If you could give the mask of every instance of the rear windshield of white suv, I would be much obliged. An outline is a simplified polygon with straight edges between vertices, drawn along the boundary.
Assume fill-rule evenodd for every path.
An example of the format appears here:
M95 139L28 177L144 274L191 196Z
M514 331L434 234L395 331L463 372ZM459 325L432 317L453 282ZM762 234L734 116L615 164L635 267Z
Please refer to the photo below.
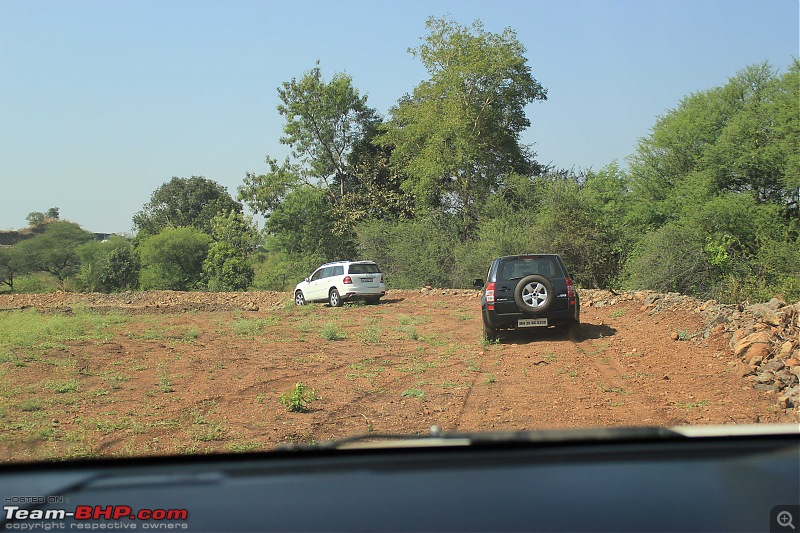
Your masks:
M358 264L351 264L349 267L349 274L366 274L379 273L380 271L378 265L373 263L360 263Z

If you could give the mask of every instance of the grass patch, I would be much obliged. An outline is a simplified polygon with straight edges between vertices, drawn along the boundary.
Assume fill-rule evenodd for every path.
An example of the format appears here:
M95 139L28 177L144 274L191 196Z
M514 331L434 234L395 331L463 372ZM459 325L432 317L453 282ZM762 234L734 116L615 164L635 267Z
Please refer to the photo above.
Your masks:
M324 326L321 333L321 337L326 340L334 341L346 339L346 334L336 323L332 322L327 322Z
M675 402L676 407L683 409L694 409L706 406L710 403L706 400L702 400L695 402Z
M398 332L399 331L406 334L410 340L419 340L420 336L415 326L413 325L403 325L398 328Z
M410 388L401 392L401 396L403 397L418 398L422 400L426 400L426 396L425 392L419 389Z
M430 316L426 315L411 316L403 314L399 314L397 318L399 324L404 326L413 325L417 325L425 323L430 322Z
M365 330L359 333L359 339L366 344L379 344L381 337L381 329L374 325L368 325Z
M372 384L374 384L374 379L379 375L385 371L385 368L381 366L376 366L375 358L368 358L349 365L348 368L357 372L349 373L346 376L347 379L352 380L363 378L367 379Z
M20 411L27 412L34 412L42 410L41 402L36 399L31 399L27 400L22 400L17 406Z
M261 333L270 326L274 326L280 322L280 318L276 316L270 316L265 318L255 319L242 318L237 320L232 324L231 329L236 335L251 338Z
M11 311L3 314L3 318L0 322L0 353L4 362L16 362L10 358L15 352L30 355L36 355L58 347L64 347L67 342L90 340L109 340L114 337L111 327L126 322L128 318L115 313L104 314L79 308L75 308L70 314L62 313L43 314L33 310Z
M77 392L80 390L80 384L75 380L65 380L59 381L49 380L43 384L43 387L50 390L58 394L65 394Z
M157 375L159 382L158 386L160 390L164 393L170 393L175 391L174 387L168 371L164 366L162 362L157 365Z

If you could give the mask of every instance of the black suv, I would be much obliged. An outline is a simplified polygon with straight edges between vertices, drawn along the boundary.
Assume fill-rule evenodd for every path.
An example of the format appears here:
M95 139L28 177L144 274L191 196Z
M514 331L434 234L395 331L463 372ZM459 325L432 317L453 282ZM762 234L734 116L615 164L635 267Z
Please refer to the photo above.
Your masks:
M572 280L560 257L554 254L529 254L500 257L491 262L485 283L480 278L474 281L475 288L484 288L481 302L484 333L484 338L495 341L499 329L523 329L546 328L552 326L563 326L569 329L570 337L578 337L580 325L580 301Z

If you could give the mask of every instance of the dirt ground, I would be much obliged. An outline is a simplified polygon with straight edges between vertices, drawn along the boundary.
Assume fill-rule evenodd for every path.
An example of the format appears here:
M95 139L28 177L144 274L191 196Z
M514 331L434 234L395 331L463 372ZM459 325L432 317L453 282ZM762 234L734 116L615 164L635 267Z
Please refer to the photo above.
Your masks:
M0 364L0 461L264 450L289 442L311 443L366 433L426 433L434 424L446 431L478 431L638 425L657 426L798 421L797 411L779 409L775 394L754 390L742 375L728 346L729 333L719 333L703 340L701 315L683 307L651 313L643 308L641 295L603 301L603 305L589 305L591 295L584 295L582 340L574 341L556 329L504 334L499 343L484 343L481 338L480 299L475 291L391 291L379 305L293 306L290 294L270 293L217 294L157 292L114 295L0 295L0 322L14 313L34 312L69 317L90 308L110 318L102 335L65 341L33 352L17 350ZM279 400L299 382L315 392L306 412L290 412Z

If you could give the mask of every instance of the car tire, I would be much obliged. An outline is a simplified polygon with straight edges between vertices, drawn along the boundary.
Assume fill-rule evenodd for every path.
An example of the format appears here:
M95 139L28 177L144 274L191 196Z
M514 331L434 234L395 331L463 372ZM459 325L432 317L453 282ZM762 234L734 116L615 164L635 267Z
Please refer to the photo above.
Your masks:
M306 302L303 294L302 291L298 290L295 294L294 300L295 304L296 305L300 306L305 305Z
M329 303L331 307L341 307L343 304L340 294L336 288L332 288L329 293Z
M550 306L554 299L554 292L552 284L546 277L539 275L530 275L521 279L517 285L514 294L514 298L518 308L524 312L531 313L538 313L546 311Z
M498 337L497 332L495 329L488 325L484 321L483 328L483 339L488 342L492 342L496 341Z
M568 323L567 328L567 332L569 340L576 342L582 342L582 331L581 324L579 320L573 320Z

